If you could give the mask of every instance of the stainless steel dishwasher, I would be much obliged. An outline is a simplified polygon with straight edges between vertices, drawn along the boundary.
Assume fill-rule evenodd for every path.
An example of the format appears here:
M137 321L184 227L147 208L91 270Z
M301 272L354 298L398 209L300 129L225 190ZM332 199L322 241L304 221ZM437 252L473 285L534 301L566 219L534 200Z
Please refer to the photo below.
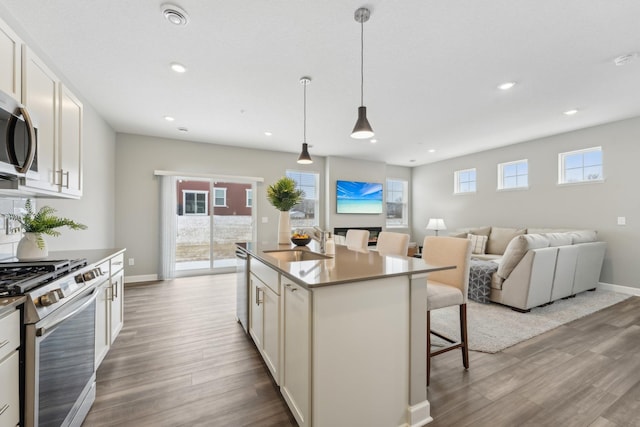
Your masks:
M246 333L248 333L249 317L249 266L250 258L247 253L238 247L237 247L235 251L237 266L236 270L237 274L237 290L236 294L237 298L236 303L236 316L238 321L241 325ZM242 243L237 243L238 246L243 245Z

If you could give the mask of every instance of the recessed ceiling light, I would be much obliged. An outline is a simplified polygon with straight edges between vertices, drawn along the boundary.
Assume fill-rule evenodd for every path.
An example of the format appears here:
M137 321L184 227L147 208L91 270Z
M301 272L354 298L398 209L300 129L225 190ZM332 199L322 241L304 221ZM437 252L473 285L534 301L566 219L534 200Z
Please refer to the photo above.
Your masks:
M429 149L428 152L430 153L434 153L437 151L434 149Z
M499 85L498 88L501 90L508 90L514 87L516 83L517 82L511 81L509 82L505 82Z
M161 6L164 17L171 23L177 26L182 26L187 25L188 21L188 16L186 12L181 8L175 5L170 4L166 4Z
M417 161L414 159L411 159L408 161L412 163L415 162Z
M184 127L181 127L177 128L180 132L188 132L188 128Z
M185 73L187 70L185 66L179 63L174 62L170 64L171 69L175 72L180 73Z
M578 111L577 109L569 109L571 110L564 111L564 113L562 114L569 115L574 115L579 112Z
M174 117L170 116L164 116L164 118L166 121L173 122L175 120Z
M372 139L371 138L370 143L374 144L378 142L378 140L376 139Z
M272 136L272 132L266 131L265 130L264 135L268 136Z

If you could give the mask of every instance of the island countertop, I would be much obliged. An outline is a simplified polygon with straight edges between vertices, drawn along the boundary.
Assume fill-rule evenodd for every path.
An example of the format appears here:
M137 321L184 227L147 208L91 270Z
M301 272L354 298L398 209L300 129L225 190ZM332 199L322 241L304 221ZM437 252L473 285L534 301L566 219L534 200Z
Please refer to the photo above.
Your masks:
M318 242L312 241L309 245L300 247L293 245L263 244L254 242L238 243L236 245L251 256L261 261L305 288L312 288L322 286L335 285L395 276L424 274L435 271L457 268L453 266L436 266L428 264L420 258L397 256L384 256L373 250L365 250L361 251L348 249L346 246L336 245L336 254L325 259L297 261L291 262L281 260L269 255L269 251L283 251L295 249L320 253Z

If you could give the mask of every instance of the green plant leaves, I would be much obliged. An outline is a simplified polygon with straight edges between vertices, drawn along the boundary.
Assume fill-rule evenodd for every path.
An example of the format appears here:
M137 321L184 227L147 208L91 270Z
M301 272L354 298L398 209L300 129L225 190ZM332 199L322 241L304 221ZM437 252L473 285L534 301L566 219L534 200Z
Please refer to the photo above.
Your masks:
M287 177L283 177L267 188L267 197L270 203L280 211L288 211L295 205L301 202L305 194L303 190L296 189L296 182L291 178Z

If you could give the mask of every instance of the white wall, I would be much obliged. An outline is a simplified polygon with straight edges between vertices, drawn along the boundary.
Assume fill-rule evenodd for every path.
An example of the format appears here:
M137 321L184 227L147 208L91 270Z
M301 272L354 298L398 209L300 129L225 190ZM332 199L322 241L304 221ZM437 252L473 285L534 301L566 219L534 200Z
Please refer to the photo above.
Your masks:
M609 243L601 276L601 282L640 288L640 265L637 261L638 242L640 242L640 198L638 194L638 160L640 136L640 118L626 120L500 148L413 168L413 235L422 240L427 233L425 227L429 217L443 217L450 231L461 227L486 225L524 227L559 227L597 229L599 239ZM602 145L605 182L558 186L558 153ZM497 163L528 158L529 164L529 190L497 191ZM477 193L470 195L453 195L454 170L477 168ZM618 216L626 216L627 226L616 226Z

